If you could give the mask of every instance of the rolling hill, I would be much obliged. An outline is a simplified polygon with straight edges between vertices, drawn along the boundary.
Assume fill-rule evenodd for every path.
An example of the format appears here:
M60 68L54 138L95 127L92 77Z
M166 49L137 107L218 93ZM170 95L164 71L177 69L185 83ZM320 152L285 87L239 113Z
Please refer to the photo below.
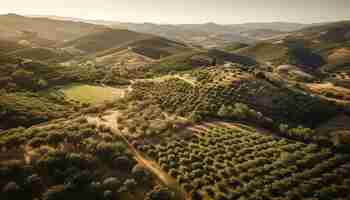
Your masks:
M24 39L20 31L10 39L0 39L0 199L58 200L67 199L102 200L244 200L304 200L308 199L331 200L350 200L350 128L348 124L350 112L350 90L336 84L333 79L350 79L350 73L346 72L348 57L348 21L294 31L303 24L276 23L240 25L239 33L235 32L238 25L220 25L212 23L197 25L168 25L166 30L189 41L199 36L198 41L206 46L226 44L221 48L204 49L177 39L171 39L154 34L102 27L95 32L86 27L89 33L76 33L80 24L91 27L95 25L52 20L65 25L55 27L64 29L64 33L56 29L44 31L35 25L25 33L30 39ZM254 39L253 43L232 42L236 36L241 39ZM21 16L11 15L7 18L18 18L19 24L24 20ZM43 17L33 21L53 22ZM261 38L270 38L256 44ZM69 30L67 24L72 24L73 28Z
M98 54L98 56L102 54L105 56L109 53L114 53L120 50L131 49L133 53L143 56L150 59L158 59L189 50L191 48L182 43L163 38L158 36L121 29L113 29L106 26L86 23L71 19L59 18L52 19L47 17L27 17L14 14L0 15L0 21L2 22L0 26L0 40L1 53L33 60L57 63L68 61L74 58Z
M151 36L139 33L126 30L107 29L109 30L101 32L88 35L67 42L62 44L61 46L67 48L74 48L87 53L95 53L100 51L104 51L108 49L132 42L136 40L140 40L145 39L151 37Z
M104 32L93 34L83 37L65 43L60 47L67 48L73 48L86 53L87 54L91 54L106 55L120 50L127 49L131 49L135 52L145 56L153 59L157 59L171 55L188 50L190 48L186 45L178 42L176 42L152 35L139 33L127 30L118 29L111 29Z
M175 24L177 25L167 24L141 23L133 23L113 21L97 20L90 20L66 17L52 16L28 15L31 17L40 19L43 18L47 18L60 21L67 21L82 22L90 24L97 24L106 26L117 29L126 29L137 32L155 35L173 40L179 41L207 48L217 47L221 47L233 42L253 43L257 41L269 39L284 34L304 28L316 25L317 24L307 24L283 22L257 23L232 24L224 25L214 23L194 24Z
M73 58L75 56L66 51L58 49L45 48L41 47L30 47L28 48L21 49L8 53L8 55L37 61L43 61L47 62L56 63L63 62Z
M244 66L249 67L256 65L258 63L254 59L236 54L230 53L216 49L209 50L194 50L168 57L152 63L149 69L151 72L160 73L178 72L197 69L198 68L203 68L211 66L220 65L227 63L231 63L240 64Z
M328 23L317 26L308 27L303 29L285 34L280 37L268 40L249 47L238 50L239 54L253 57L263 62L271 62L275 64L288 64L292 63L316 68L323 67L327 69L339 66L340 67L348 64L350 54L347 53L350 45L350 22L346 21L342 22Z
M37 44L46 43L50 42L53 43L76 39L77 38L94 33L106 30L106 27L98 25L91 24L80 22L67 21L48 19L50 18L36 18L26 17L14 14L8 14L6 15L0 15L0 38L12 40L28 40Z
M283 23L266 23L258 24L260 23L227 25L223 25L212 23L200 24L166 25L147 23L140 24L130 23L119 23L114 27L122 27L139 32L147 33L156 35L201 46L208 48L215 47L221 47L233 42L253 43L257 41L266 39L286 33L288 31L293 31L308 26L303 24Z
M26 47L25 45L20 44L20 42L11 41L5 40L0 40L0 54L2 54L17 50L22 49Z

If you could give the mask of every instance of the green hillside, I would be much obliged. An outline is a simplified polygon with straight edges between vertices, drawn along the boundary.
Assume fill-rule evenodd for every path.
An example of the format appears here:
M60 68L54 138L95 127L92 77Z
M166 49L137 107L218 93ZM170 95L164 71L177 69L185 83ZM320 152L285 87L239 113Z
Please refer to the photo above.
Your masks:
M68 52L61 50L52 49L48 48L24 48L26 49L21 49L10 53L9 55L22 58L34 60L38 61L57 62L61 62L66 61L73 58L73 55Z
M224 47L223 50L227 51L228 52L232 52L242 48L250 46L248 44L235 42L235 43L230 44Z
M17 50L24 48L26 47L22 45L21 45L17 42L10 41L6 40L0 40L0 54L2 54Z
M172 55L185 52L190 50L191 49L184 44L162 38L155 37L149 39L138 41L134 43L130 44L130 45L133 49L133 51L137 53L153 59L159 59Z
M261 62L266 62L273 61L282 57L286 56L287 52L287 48L280 44L275 44L269 43L263 42L265 43L259 43L253 46L241 49L238 49L237 53L245 56L252 57Z
M150 69L150 71L158 73L168 73L168 72L192 70L201 67L205 67L215 65L221 65L227 62L241 64L247 66L252 66L258 63L253 59L245 56L241 56L237 54L229 53L219 50L213 49L211 50L194 50L189 52L183 53L165 58L159 61L154 63Z
M285 36L277 39L272 40L239 50L238 51L239 54L253 57L262 62L271 62L274 64L295 64L319 68L324 65L328 67L334 66L342 66L348 64L348 58L350 54L345 53L348 47L349 49L349 39L348 35L350 31L350 24L347 20L342 22L330 23L319 26L313 26L309 28L305 28L295 32L292 32Z
M132 42L143 39L149 38L151 36L147 35L126 30L109 29L109 30L93 34L88 35L65 43L61 46L68 47L73 47L87 53L95 53L97 52L106 50Z
M37 43L41 40L42 42L47 41L62 42L68 40L72 40L83 36L102 31L107 29L103 26L78 22L48 19L49 18L36 18L26 17L14 14L8 14L6 15L0 15L0 22L1 20L0 28L1 32L0 34L0 38L5 38L9 39L14 40L26 39Z
M271 83L267 80L254 77L241 70L227 69L221 73L219 69L208 70L204 68L195 72L194 76L198 76L202 83L195 86L185 80L177 79L165 80L161 82L142 82L135 84L133 92L136 97L141 99L148 98L155 99L165 110L187 116L194 112L201 113L203 117L211 116L216 118L221 105L233 106L236 103L242 103L270 118L279 123L287 122L297 124L302 124L310 126L314 126L333 116L337 111L335 106L331 103L294 89L290 89L282 85L275 83Z

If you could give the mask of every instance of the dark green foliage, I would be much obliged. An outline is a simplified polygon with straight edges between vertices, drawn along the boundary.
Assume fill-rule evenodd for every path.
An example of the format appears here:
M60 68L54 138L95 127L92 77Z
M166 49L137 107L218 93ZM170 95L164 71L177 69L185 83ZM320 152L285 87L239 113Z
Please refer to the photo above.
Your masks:
M248 66L256 65L258 63L253 59L248 57L237 55L238 54L229 53L222 51L214 49L213 50L209 50L208 53L209 56L216 59L216 64L222 64L225 62L230 62L239 64L243 65Z
M267 199L288 196L294 196L294 190L299 199L318 197L329 199L340 198L345 198L349 195L345 192L346 184L343 177L349 177L350 156L345 154L334 154L331 149L323 148L313 144L306 144L259 133L232 128L228 128L212 123L208 129L198 132L201 136L197 136L190 140L178 140L165 144L152 145L159 153L152 156L163 166L171 168L169 163L175 158L180 159L179 165L169 171L172 175L176 170L181 171L177 178L184 190L191 193L193 199L201 199L201 193L216 199L258 199L262 196ZM299 132L305 134L310 130L300 127L290 131L294 133ZM204 164L199 155L205 155L205 159L212 158L213 162ZM176 150L172 147L177 143L181 143Z
M174 112L182 116L189 116L194 112L202 116L216 116L222 105L232 106L236 103L241 103L245 104L251 109L255 110L256 114L260 113L264 116L270 118L275 121L287 121L291 123L302 124L312 127L330 118L337 112L337 108L331 103L314 96L295 90L288 88L270 84L263 80L244 80L230 84L202 84L194 86L187 82L179 79L174 78L160 83L152 82L140 82L133 85L134 90L132 92L133 98L140 99L145 98L149 98L156 101L164 109L170 112ZM259 99L265 99L264 101Z
M242 43L232 43L232 44L225 46L224 50L230 52L235 51L242 48L249 46L248 44Z
M120 187L121 185L121 181L117 179L119 178L114 177L110 177L105 179L104 178L102 185L102 187L106 190L114 190Z
M43 199L74 199L101 200L105 198L110 198L114 199L120 196L119 192L123 194L123 199L127 199L136 194L143 197L154 185L154 180L148 171L136 169L132 171L136 162L127 150L127 146L117 137L111 134L109 131L101 132L93 125L88 123L85 118L80 117L74 119L57 121L37 128L23 129L25 128L12 129L0 135L0 142L2 149L5 148L9 153L9 158L17 152L23 155L23 149L25 145L30 151L26 156L27 162L21 161L0 163L0 189L5 188L5 192L0 191L0 199L13 200L14 196L17 199L27 199L31 200L36 198ZM17 184L10 184L9 187L4 187L10 182L14 182ZM16 159L24 159L22 156ZM4 153L0 152L1 157Z
M0 116L3 120L1 122L0 126L7 128L15 127L20 126L28 126L39 123L65 116L69 115L71 112L68 105L64 105L64 102L58 103L52 101L44 97L41 97L33 93L12 93L8 94L0 94Z
M174 193L167 188L156 188L148 194L146 198L146 200L173 200L174 198Z
M181 43L173 41L172 41L162 38L154 37L156 38L152 38L144 40L138 41L131 45L132 47L133 45L133 51L137 53L153 59L160 59L178 53L182 53L190 50L189 49L186 45L185 45Z
M42 179L39 175L35 174L28 176L25 181L24 186L26 192L28 196L31 196L31 198L40 197L40 193L41 194L45 191L45 187L44 183Z
M132 175L133 177L136 181L138 183L146 184L151 182L152 180L152 174L145 168L141 166L137 165L132 169Z
M182 54L171 56L153 64L149 71L163 74L165 73L176 72L197 69L195 68L212 66L224 64L226 62L230 62L247 66L252 66L258 64L255 60L248 57L238 55L230 53L225 52L220 50L213 49L208 51L196 51L186 52Z
M12 51L9 55L27 59L30 59L40 61L46 61L55 62L53 63L63 62L73 58L73 55L65 51L53 49L45 48L26 48L13 52Z
M102 142L96 146L95 152L96 156L103 160L110 161L112 161L115 157L124 153L125 153L127 147L123 143L117 142L119 143L108 143Z
M316 53L313 52L312 49L306 48L303 42L304 41L289 41L287 42L288 46L288 55L289 63L292 64L296 65L309 66L315 68L319 67L325 64L325 62L322 57Z
M168 52L157 49L155 49L144 47L137 47L139 48L134 48L133 51L139 54L149 57L153 59L158 59L169 56L170 55L172 55Z
M113 163L113 165L119 169L124 171L129 172L131 171L135 164L135 161L130 158L126 156L121 156L114 158Z
M144 39L146 36L143 34L138 33L127 30L107 29L106 31L100 32L82 37L76 40L70 41L64 44L64 46L73 46L76 48L89 53L94 53L96 52L106 50L115 47L124 43L134 41L140 39Z

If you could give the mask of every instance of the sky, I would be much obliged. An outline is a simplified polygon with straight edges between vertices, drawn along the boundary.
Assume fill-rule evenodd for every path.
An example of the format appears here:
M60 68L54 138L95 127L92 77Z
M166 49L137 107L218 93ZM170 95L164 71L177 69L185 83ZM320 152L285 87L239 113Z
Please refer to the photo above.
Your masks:
M1 14L11 13L37 15L51 15L89 19L109 20L123 22L147 22L167 24L192 24L212 22L222 24L237 24L251 22L271 22L276 21L306 23L313 23L343 20L350 20L350 0L2 0L0 11Z

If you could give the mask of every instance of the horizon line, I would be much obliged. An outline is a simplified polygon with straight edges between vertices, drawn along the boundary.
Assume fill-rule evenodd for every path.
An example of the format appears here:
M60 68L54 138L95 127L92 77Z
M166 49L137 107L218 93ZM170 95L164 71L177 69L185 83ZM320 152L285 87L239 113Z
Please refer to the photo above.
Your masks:
M285 23L294 24L307 25L318 24L329 23L345 21L350 21L350 19L344 19L333 21L323 21L310 23L306 23L291 21L252 21L240 23L219 23L211 21L196 23L164 23L145 21L141 22L129 21L121 21L109 19L100 19L102 18L91 19L79 17L70 16L43 14L39 14L19 13L7 12L5 13L0 13L0 15L16 15L24 17L37 18L44 18L51 19L55 17L60 18L71 18L71 20L67 19L52 19L54 20L69 21L76 20L80 22L88 21L92 21L90 22L84 22L87 23L91 23L94 21L98 21L111 23L115 23L115 25L120 24L130 23L133 24L145 24L166 25L198 25L207 24L224 25L222 26L229 25L235 25L254 24L275 23Z

